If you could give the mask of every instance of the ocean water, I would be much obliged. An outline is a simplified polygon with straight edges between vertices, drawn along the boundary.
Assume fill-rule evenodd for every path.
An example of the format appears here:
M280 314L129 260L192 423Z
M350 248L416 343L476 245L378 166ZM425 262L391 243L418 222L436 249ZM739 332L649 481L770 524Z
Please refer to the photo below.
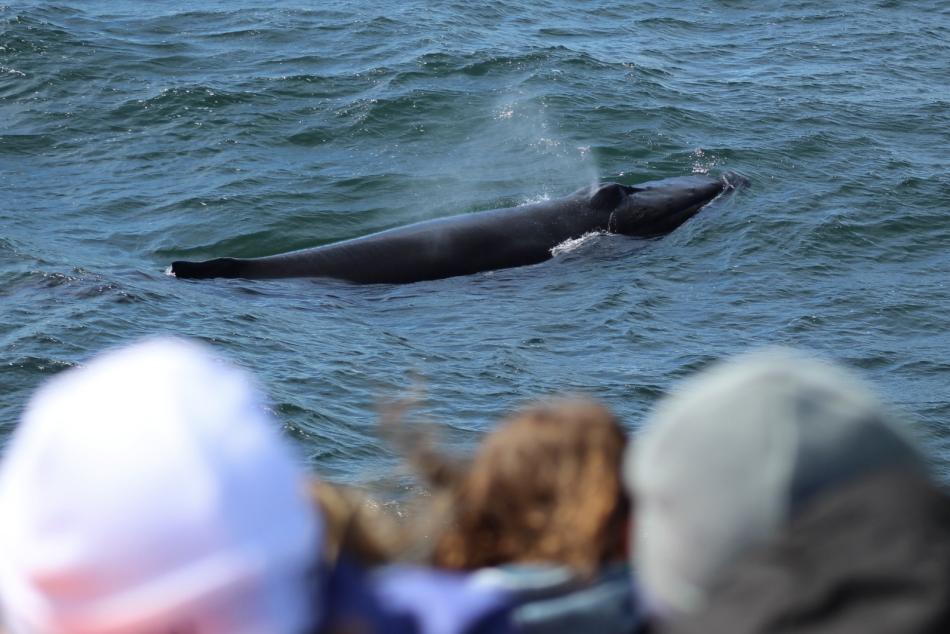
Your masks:
M201 2L13 1L0 6L0 444L8 438L31 392L45 379L105 348L158 332L201 338L257 375L272 399L275 415L317 473L337 482L387 483L399 461L375 432L380 405L408 394L417 401L415 417L438 423L446 444L468 450L506 413L535 397L567 391L603 399L634 432L658 398L681 378L723 356L770 343L801 347L847 364L872 384L928 449L942 475L950 480L950 12L946 2L703 1L698 3L570 1L327 2L220 0ZM650 241L597 235L536 266L403 286L356 286L331 280L182 281L164 274L171 260L264 255L331 242L430 218L561 196L600 179L624 182L735 169L751 179L751 188L717 202L668 236Z

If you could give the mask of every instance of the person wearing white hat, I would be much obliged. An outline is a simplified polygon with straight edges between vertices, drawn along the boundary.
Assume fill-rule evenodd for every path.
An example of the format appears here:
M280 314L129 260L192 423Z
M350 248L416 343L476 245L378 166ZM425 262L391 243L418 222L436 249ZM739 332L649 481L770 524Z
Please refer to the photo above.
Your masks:
M625 479L635 501L634 563L645 601L657 621L674 621L680 616L698 613L708 605L711 590L722 573L742 554L767 543L802 509L827 492L865 476L890 469L924 472L924 460L892 422L870 391L839 368L788 350L770 349L720 363L692 378L658 405L625 461Z
M185 632L196 634L300 634L319 621L322 612L313 580L321 549L322 523L305 493L306 477L265 410L259 393L245 372L218 360L201 345L168 338L148 340L101 356L87 366L65 372L41 388L29 404L0 464L0 606L7 634L135 634Z

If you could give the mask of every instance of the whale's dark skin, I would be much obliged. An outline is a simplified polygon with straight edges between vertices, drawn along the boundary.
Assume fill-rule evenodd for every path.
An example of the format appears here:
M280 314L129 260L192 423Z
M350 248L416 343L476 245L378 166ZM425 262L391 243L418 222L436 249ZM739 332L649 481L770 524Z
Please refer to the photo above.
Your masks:
M539 263L552 257L552 249L565 241L593 232L607 232L639 237L653 237L667 234L697 213L701 208L725 191L747 183L746 179L732 172L718 178L700 175L670 178L631 186L608 183L580 190L564 198L515 207L478 212L421 222L323 246L253 259L219 258L201 262L175 261L170 269L177 278L246 278L329 277L360 283L406 283L444 278Z

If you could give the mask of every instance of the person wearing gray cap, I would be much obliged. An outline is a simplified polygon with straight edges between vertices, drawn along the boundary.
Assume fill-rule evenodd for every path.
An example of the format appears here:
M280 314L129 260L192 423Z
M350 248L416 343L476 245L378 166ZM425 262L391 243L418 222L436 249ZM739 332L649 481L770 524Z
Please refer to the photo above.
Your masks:
M950 632L950 500L928 476L924 458L867 388L840 368L791 351L772 349L735 358L696 375L658 405L625 462L625 478L636 504L635 563L643 598L659 630L679 633L866 632Z

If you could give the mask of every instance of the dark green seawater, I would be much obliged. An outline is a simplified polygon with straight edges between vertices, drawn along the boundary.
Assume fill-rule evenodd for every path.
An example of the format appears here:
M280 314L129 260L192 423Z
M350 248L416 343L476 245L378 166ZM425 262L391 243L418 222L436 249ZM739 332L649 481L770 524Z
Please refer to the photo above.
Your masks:
M388 476L395 457L374 435L378 402L424 385L421 414L444 425L449 443L470 448L502 414L532 397L567 390L601 397L635 431L657 398L677 380L722 356L764 344L797 345L849 364L874 385L932 452L944 478L950 476L950 8L946 2L652 2L485 1L315 2L270 1L140 2L13 2L0 8L0 443L9 436L31 392L46 378L110 346L156 332L197 336L256 373L273 399L276 414L318 472L336 481L373 483ZM367 286L308 280L186 282L164 274L172 259L263 255L330 242L429 218L560 196L600 179L624 182L730 169L750 177L752 188L718 202L666 238L645 241L603 235L538 266L404 286Z

